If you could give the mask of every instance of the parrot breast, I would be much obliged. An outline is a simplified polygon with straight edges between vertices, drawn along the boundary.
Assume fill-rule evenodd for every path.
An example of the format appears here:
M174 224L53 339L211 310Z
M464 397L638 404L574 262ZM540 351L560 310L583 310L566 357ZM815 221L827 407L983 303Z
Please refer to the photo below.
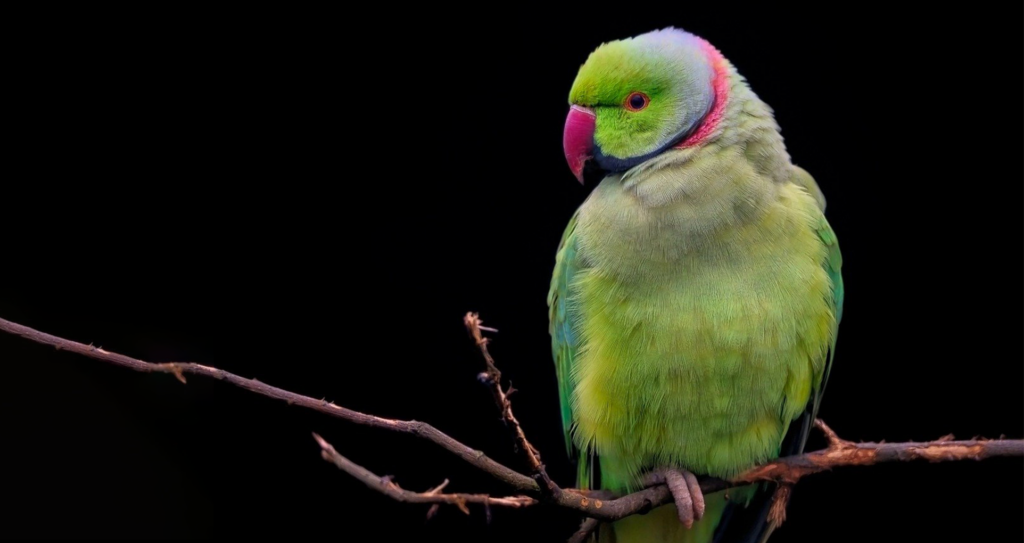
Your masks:
M570 286L570 296L578 312L577 329L582 339L572 403L576 421L574 438L582 448L593 447L601 461L602 487L631 488L645 469L674 465L698 473L726 478L777 455L789 422L805 409L815 377L822 373L834 318L826 300L831 287L822 265L826 252L813 227L821 216L813 197L794 184L780 184L758 173L738 150L732 155L715 157L728 163L709 182L692 182L701 189L654 208L617 177L606 178L580 209L578 232L579 254L588 262Z

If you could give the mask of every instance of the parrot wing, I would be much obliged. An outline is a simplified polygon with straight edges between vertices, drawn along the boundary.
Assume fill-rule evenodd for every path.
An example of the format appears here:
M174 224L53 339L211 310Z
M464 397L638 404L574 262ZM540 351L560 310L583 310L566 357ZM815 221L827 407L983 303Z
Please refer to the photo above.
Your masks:
M844 285L841 271L842 263L842 256L837 237L823 214L817 232L827 251L827 256L823 264L832 284L832 296L829 302L835 318L831 332L831 343L822 375L814 389L813 408L811 412L811 419L816 418L821 399L832 367L839 325L842 320L844 296Z
M843 314L844 286L841 272L842 257L837 237L824 216L825 200L816 182L805 170L798 168L792 181L802 187L815 198L821 211L820 221L815 231L826 250L822 265L832 284L831 295L827 301L835 316L824 367L820 373L813 375L812 394L804 411L791 423L779 451L779 457L802 454L817 414L833 362L838 329ZM741 509L732 504L726 509L714 539L714 543L765 543L779 525L767 518L772 502L773 492L761 490L747 507Z
M579 349L578 336L573 328L574 318L573 305L569 299L569 287L575 275L581 267L578 257L575 234L578 210L570 220L561 240L556 256L556 263L547 300L549 311L549 332L551 336L553 357L555 362L563 427L567 449L570 459L578 461L578 485L582 488L589 488L592 482L592 468L596 460L583 454L573 445L572 432L573 419L572 412L572 394L575 387L575 363Z
M826 249L826 255L822 264L830 280L832 286L830 298L826 300L835 316L830 336L831 342L825 355L825 362L822 372L812 375L811 392L812 396L804 411L792 424L780 450L780 457L802 453L811 429L816 418L833 363L836 342L843 309L844 287L841 273L842 257L837 237L822 213L816 233Z

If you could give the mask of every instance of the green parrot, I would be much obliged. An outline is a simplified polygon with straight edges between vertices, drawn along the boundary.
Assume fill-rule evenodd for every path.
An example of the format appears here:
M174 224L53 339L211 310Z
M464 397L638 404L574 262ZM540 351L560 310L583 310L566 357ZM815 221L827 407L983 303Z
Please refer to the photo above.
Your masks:
M753 485L702 496L696 475L729 478L754 465L802 451L819 406L832 361L843 304L840 248L824 215L825 199L811 175L791 162L770 107L759 99L729 61L707 41L683 30L668 28L600 45L582 65L571 89L563 142L568 165L581 183L594 174L601 181L571 219L558 248L548 301L551 333L567 445L578 466L578 486L624 492L639 489L653 476L668 483L675 503L598 527L596 540L620 543L765 541L777 525L768 515L773 486Z

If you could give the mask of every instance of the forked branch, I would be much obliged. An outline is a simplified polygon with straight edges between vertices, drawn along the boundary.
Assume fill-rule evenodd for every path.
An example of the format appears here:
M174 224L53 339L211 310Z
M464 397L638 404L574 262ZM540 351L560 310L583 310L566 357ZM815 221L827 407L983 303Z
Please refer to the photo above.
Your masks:
M442 493L447 481L436 488L425 492L410 491L351 462L315 433L323 458L373 489L398 501L431 504L430 515L441 505L450 504L468 513L467 504L517 508L546 504L582 514L587 517L571 541L582 541L602 521L615 520L646 511L672 500L667 487L659 483L619 498L606 492L559 488L546 473L538 449L530 443L519 421L515 418L509 398L512 388L503 388L501 373L489 351L484 331L495 331L485 327L475 313L469 313L463 320L484 357L486 368L481 378L490 388L503 419L525 457L532 476L522 474L490 459L484 453L457 441L429 424L412 420L394 420L354 411L326 401L288 391L216 368L189 362L152 363L52 335L0 318L0 330L40 343L136 371L169 373L184 384L186 374L210 377L270 398L281 400L350 422L414 435L436 444L522 494L506 496ZM840 467L920 460L931 462L979 460L995 457L1024 457L1024 440L989 439L955 440L950 436L924 443L855 443L843 440L819 419L814 425L825 434L829 444L826 449L780 459L752 468L728 481L705 477L699 481L704 494L758 481L774 481L787 487L810 475ZM777 496L777 507L773 507L773 523L784 519L786 496L784 491Z

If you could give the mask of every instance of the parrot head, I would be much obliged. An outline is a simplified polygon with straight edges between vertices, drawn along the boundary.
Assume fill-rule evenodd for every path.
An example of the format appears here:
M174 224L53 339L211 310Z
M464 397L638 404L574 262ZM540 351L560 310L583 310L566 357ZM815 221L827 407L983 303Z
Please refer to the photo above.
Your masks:
M570 92L570 110L565 124L563 143L566 159L574 175L583 184L585 171L601 174L625 171L672 148L699 145L712 133L721 117L728 87L728 68L721 54L705 40L679 29L666 28L627 39L605 43L592 52L579 71Z

